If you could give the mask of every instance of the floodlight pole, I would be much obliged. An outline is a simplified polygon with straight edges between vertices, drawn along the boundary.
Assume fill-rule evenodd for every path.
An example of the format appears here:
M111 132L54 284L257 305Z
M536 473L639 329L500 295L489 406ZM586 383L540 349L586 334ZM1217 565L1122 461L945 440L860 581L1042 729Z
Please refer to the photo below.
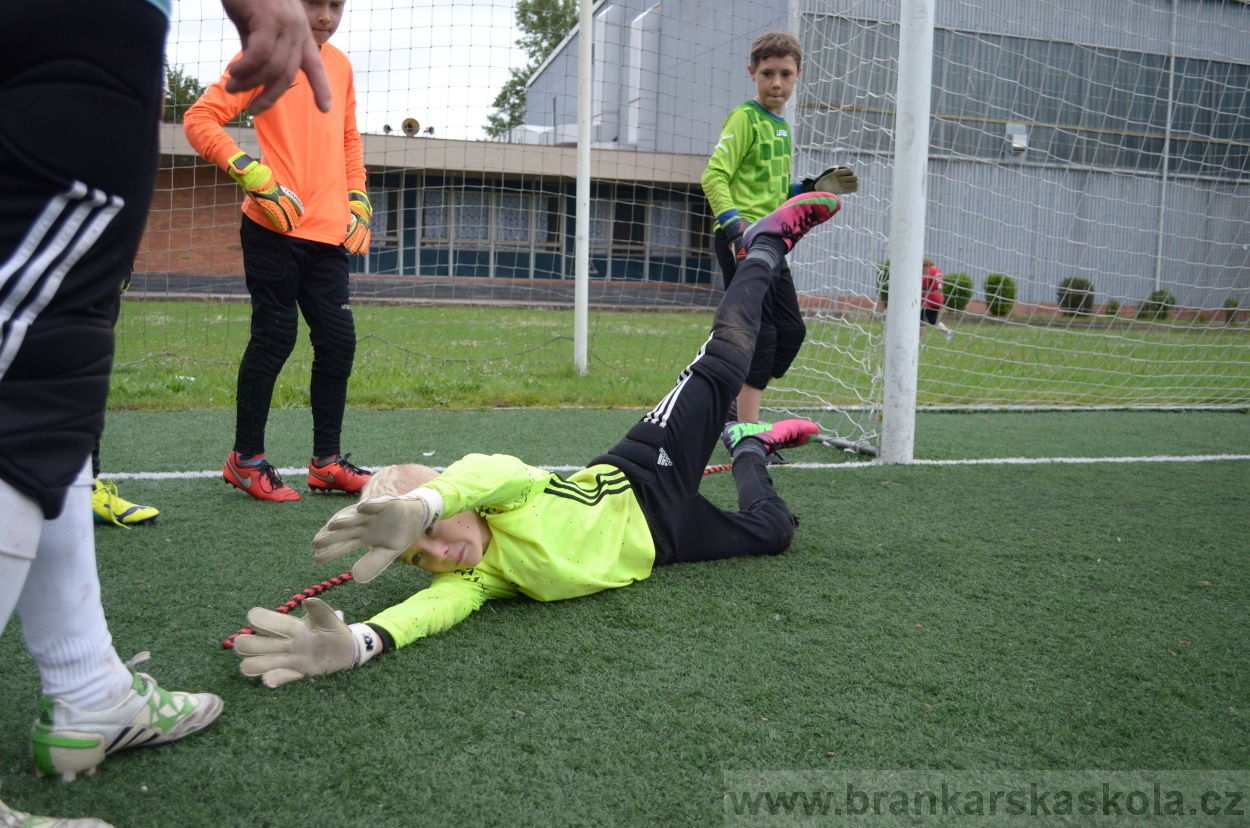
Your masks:
M574 364L577 375L584 376L588 373L588 303L590 207L592 51L593 35L592 12L592 0L580 0L578 34L578 107L575 238Z
M895 155L890 242L888 298L885 341L885 364L880 463L908 464L913 460L920 320L920 283L925 244L925 223L935 9L935 0L901 0L898 80L895 131Z

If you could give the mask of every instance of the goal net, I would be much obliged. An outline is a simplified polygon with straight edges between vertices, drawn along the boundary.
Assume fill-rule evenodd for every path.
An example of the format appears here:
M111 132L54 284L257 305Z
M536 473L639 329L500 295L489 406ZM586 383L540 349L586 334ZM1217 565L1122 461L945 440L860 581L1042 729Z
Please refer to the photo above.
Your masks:
M1250 8L1243 2L1140 0L1129 2L978 2L938 0L936 7L925 251L945 274L946 307L941 314L953 337L926 330L919 355L917 403L924 408L1161 407L1244 406L1248 400L1246 305L1250 273ZM822 235L799 251L809 295L827 300L814 316L800 371L786 382L787 402L857 403L870 410L879 403L885 296L890 219L899 33L899 4L803 2L798 17L809 60L795 109L807 167L849 162L861 171L864 188L849 205L838 233Z
M862 184L829 226L810 236L790 258L809 331L796 365L764 395L773 412L801 412L848 442L876 442L882 393L900 12L898 0L680 2L600 1L585 39L569 0L436 0L419 8L383 0L351 0L333 44L347 52L355 68L357 114L375 209L371 252L352 259L353 299L364 332L358 359L412 375L442 358L464 317L430 312L434 308L504 308L519 312L473 352L485 371L565 371L572 365L578 57L584 39L591 47L590 369L627 377L631 362L682 366L702 337L719 294L709 211L699 180L728 110L756 94L745 69L751 40L770 29L794 30L806 48L802 77L785 113L793 131L796 180L837 164L854 166ZM1234 407L1250 404L1250 6L1239 0L937 0L925 252L945 275L943 321L954 333L926 330L918 357L918 405L923 408ZM226 175L195 157L177 122L204 87L216 80L238 47L217 0L178 0L168 48L169 88L158 188L135 274L133 294L168 306L130 305L119 331L118 364L174 377L203 360L238 360L249 328L238 235L240 191ZM246 113L227 127L245 150L260 153ZM374 303L411 307L414 316L365 318ZM216 327L210 356L198 331Z

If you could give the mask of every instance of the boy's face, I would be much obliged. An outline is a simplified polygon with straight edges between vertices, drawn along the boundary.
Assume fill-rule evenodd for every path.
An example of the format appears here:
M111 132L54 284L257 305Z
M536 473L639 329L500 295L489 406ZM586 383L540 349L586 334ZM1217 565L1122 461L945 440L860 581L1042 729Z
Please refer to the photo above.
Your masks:
M319 45L324 45L335 32L341 23L344 9L344 0L304 0L304 6L315 42Z
M772 113L779 116L783 114L784 106L791 96L800 73L798 64L794 56L766 57L754 66L748 66L749 74L757 86L757 101Z
M410 546L409 550L422 553L415 565L432 573L438 573L469 569L480 563L491 538L491 533L486 521L473 511L466 511L445 519L439 520Z

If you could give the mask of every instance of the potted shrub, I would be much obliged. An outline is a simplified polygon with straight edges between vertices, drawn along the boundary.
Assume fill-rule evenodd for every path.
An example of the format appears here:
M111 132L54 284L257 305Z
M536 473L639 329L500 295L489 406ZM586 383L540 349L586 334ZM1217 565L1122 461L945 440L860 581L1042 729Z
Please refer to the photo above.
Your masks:
M877 287L880 300L883 306L888 304L889 277L890 267L890 260L886 259L876 265L876 275Z

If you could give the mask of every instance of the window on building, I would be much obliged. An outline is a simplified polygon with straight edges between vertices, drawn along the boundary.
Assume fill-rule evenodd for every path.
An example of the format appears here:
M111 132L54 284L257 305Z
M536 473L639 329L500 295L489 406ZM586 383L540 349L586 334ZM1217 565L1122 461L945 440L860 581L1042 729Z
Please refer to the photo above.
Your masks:
M618 199L615 203L613 209L613 217L612 238L615 246L636 247L641 247L644 243L646 232L646 203L640 195L637 199Z
M530 224L531 218L530 197L526 195L505 193L498 196L498 204L496 212L496 240L502 243L519 243L528 244L530 240Z
M540 245L551 247L557 246L560 241L561 217L560 205L561 197L557 195L548 194L534 195L535 211L535 240Z
M937 29L934 42L932 152L1000 159L1005 151L1004 125L1011 121L1028 125L1028 153L1032 160L1157 171L1161 169L1164 139L1167 132L1169 72L1166 55L1043 40ZM804 98L812 109L812 127L826 142L869 150L890 151L898 43L898 25L829 16L812 17L813 39L826 45L812 57L822 65L806 73ZM1238 177L1250 170L1250 65L1182 58L1174 60L1169 170Z
M372 233L371 250L394 249L399 245L399 209L400 194L396 189L381 187L371 187L369 194L373 209L370 227Z
M446 191L437 189L422 190L422 207L421 226L423 239L446 241L449 237L448 214L448 199L449 195Z
M456 193L455 204L456 215L455 238L459 241L482 241L490 239L489 210L489 193L468 190Z
M684 247L684 226L688 208L684 202L668 201L657 201L652 204L650 228L650 242L653 247L678 248Z

